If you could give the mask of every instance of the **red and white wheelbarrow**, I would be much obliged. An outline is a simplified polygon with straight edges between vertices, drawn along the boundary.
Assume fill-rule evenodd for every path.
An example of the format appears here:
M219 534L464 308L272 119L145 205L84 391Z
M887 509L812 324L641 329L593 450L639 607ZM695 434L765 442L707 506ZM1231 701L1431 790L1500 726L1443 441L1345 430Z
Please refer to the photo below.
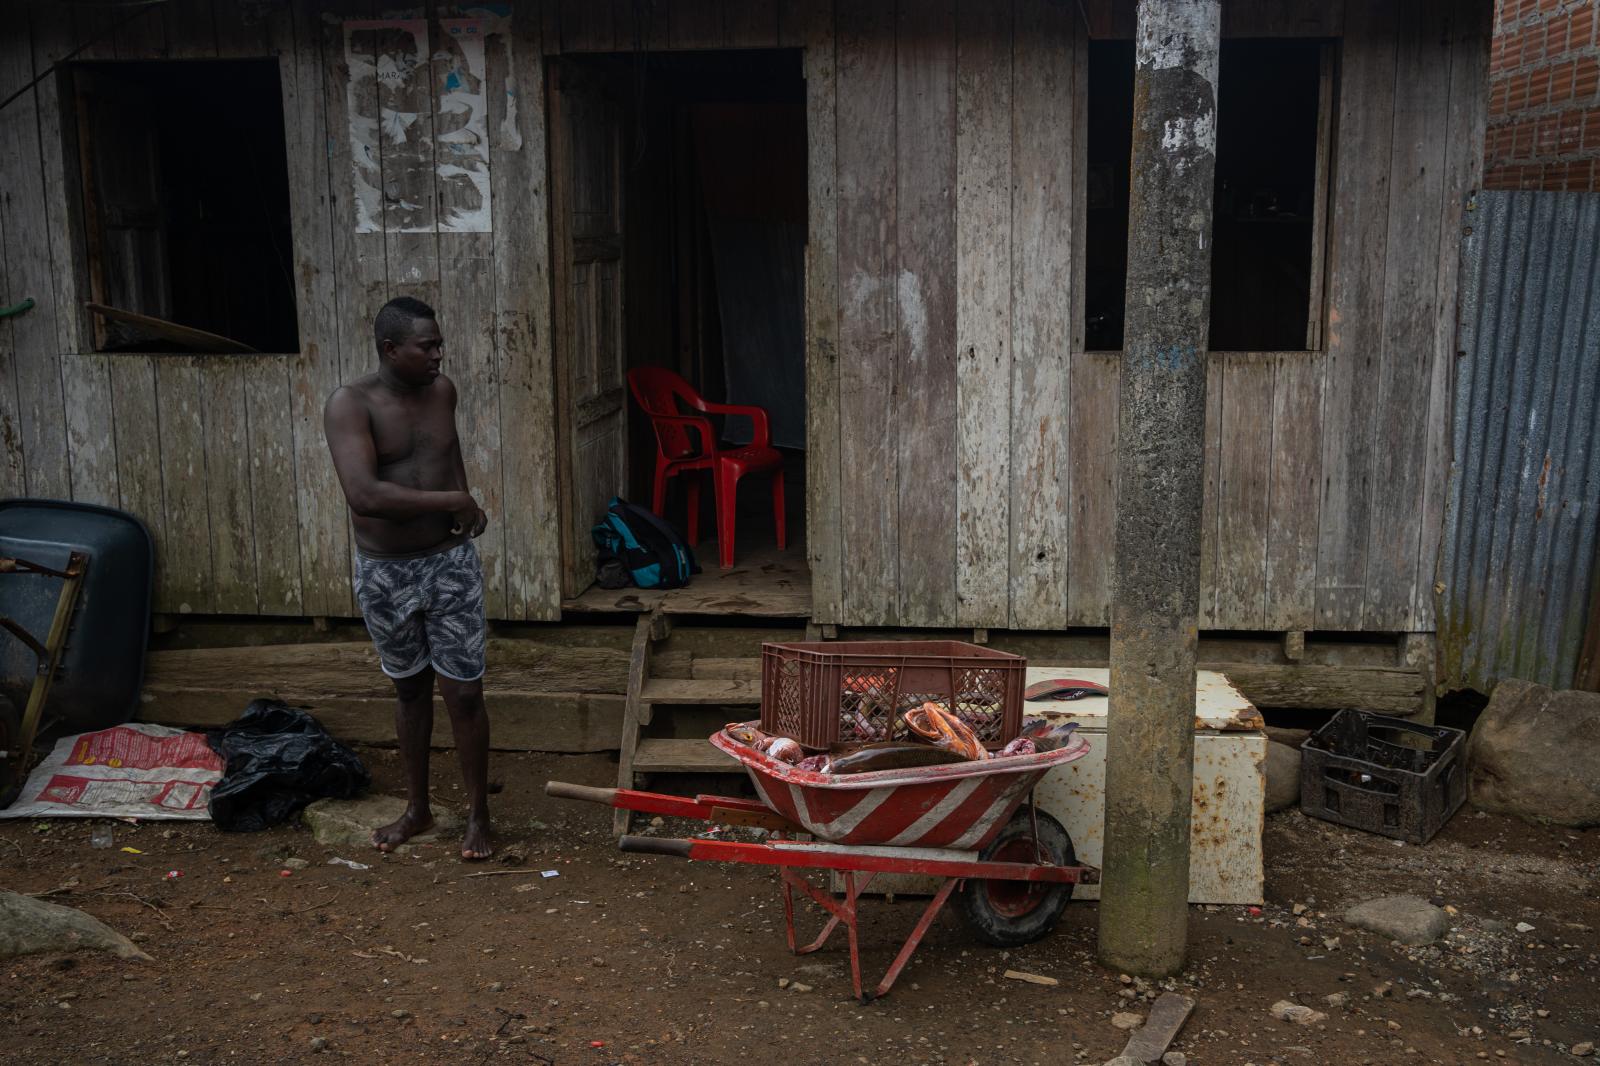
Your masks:
M1089 742L1078 735L1053 751L936 766L836 775L801 770L756 750L722 730L710 742L742 763L761 801L709 795L690 798L625 789L598 788L551 781L545 791L553 797L587 801L638 812L770 830L766 842L622 836L620 851L776 867L782 883L787 942L796 955L818 951L841 923L847 930L854 993L864 1003L888 992L951 894L959 891L960 910L981 941L1007 948L1035 941L1052 931L1077 884L1099 883L1098 869L1078 864L1068 832L1054 818L1034 808L1030 792L1046 771L1084 756ZM943 880L881 981L868 995L863 991L858 943L858 900L879 873L919 875ZM792 902L797 889L832 915L814 942L798 946ZM845 887L842 901L797 871L838 871Z

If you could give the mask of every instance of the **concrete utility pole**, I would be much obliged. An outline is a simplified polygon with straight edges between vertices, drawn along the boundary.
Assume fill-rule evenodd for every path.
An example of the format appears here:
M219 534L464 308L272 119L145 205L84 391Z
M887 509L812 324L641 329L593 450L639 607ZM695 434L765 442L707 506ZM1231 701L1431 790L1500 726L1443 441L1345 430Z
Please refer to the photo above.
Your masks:
M1154 978L1182 969L1186 944L1206 383L1220 12L1220 0L1139 0L1138 16L1125 344L1120 378L1115 551L1102 896L1100 906L1099 957L1106 966Z

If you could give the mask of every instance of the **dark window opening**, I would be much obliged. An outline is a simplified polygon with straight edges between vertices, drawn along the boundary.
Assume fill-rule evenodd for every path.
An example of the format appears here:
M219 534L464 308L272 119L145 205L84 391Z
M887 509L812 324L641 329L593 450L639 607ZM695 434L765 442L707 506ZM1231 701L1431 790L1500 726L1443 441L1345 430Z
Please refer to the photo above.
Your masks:
M287 160L277 60L78 64L72 70L88 300L111 310L92 313L96 351L256 351L290 354L299 350L293 272Z
M1218 351L1290 351L1306 349L1314 292L1314 264L1323 252L1316 244L1317 159L1323 41L1274 39L1223 41L1220 59L1212 270L1210 349ZM1089 50L1089 114L1086 205L1086 347L1093 351L1122 349L1126 285L1134 55L1131 41L1093 41Z

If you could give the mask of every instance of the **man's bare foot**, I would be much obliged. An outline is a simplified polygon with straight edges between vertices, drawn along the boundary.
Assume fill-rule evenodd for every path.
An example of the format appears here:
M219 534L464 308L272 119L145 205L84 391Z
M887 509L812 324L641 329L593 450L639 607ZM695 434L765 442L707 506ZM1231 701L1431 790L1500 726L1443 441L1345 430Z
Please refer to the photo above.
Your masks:
M372 842L377 849L384 852L390 852L414 836L433 827L434 820L429 810L415 811L408 808L397 820L373 831Z
M468 815L461 852L462 859L466 861L479 861L489 857L494 853L490 840L489 824L487 816Z

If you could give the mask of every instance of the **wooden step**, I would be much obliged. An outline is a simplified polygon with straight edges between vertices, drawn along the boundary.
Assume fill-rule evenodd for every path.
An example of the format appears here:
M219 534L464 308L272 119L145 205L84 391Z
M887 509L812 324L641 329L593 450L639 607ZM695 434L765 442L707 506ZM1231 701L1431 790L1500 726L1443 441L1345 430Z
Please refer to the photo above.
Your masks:
M757 658L724 658L695 656L691 663L692 676L697 679L752 680L759 681L761 677L761 660Z
M641 693L641 702L649 704L704 705L744 705L759 706L761 697L760 679L696 679L692 680L651 678L645 681Z
M635 751L632 768L635 773L648 772L674 773L739 772L740 764L734 759L713 747L708 740L694 739L669 739L641 738Z

